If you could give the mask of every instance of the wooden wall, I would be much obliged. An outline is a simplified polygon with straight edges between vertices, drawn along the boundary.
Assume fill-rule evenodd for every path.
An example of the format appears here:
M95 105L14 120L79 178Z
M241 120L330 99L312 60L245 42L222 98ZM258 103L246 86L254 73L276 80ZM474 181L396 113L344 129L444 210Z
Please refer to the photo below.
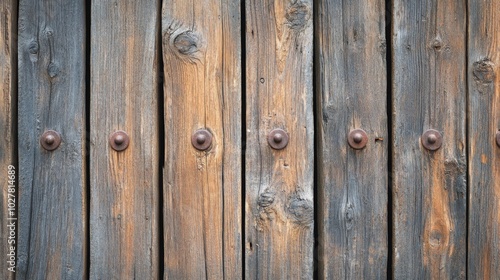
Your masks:
M0 188L0 279L410 279L496 279L500 277L500 65L500 0L343 1L333 0L224 0L64 1L8 0L0 2ZM432 128L439 137L440 148L430 151L425 133ZM9 271L10 239L17 249L16 274ZM52 150L44 135L52 129L62 142ZM14 220L16 229L14 240L9 226Z

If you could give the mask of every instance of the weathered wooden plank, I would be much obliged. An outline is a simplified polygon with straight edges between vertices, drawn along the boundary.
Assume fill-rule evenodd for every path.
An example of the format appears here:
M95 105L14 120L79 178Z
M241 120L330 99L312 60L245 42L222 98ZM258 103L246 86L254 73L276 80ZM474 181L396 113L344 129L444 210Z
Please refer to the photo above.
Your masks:
M19 132L19 214L20 218L17 279L86 279L87 217L86 210L87 206L85 172L85 49L85 1L72 1L68 2L52 1L21 0L19 4L19 43L18 47L19 83L18 118ZM55 151L48 151L42 148L39 138L47 130L54 130L61 134L62 142Z
M90 126L91 130L90 145L90 182L91 192L90 215L90 279L131 279L135 278L152 279L159 279L159 232L158 228L159 210L159 180L158 88L158 64L159 0L141 1L127 0L125 1L92 1L91 10L91 91ZM108 137L117 130L124 130L130 138L128 148L120 152L113 150L108 143Z
M466 262L466 194L467 190L466 175L466 141L465 137L466 101L465 50L466 24L466 1L437 0L409 1L396 0L393 5L392 43L393 47L392 113L393 143L393 240L393 275L395 279L454 279L465 278ZM421 134L428 129L437 129L443 136L442 147L435 151L426 150L421 143Z
M315 18L316 26L315 41L316 57L315 64L317 76L316 80L317 100L316 123L318 175L317 200L318 246L318 275L320 279L387 279L388 240L387 205L388 199L387 162L388 158L387 149L389 141L387 133L387 91L385 25L385 2L381 1L319 1ZM368 143L363 150L355 150L348 145L348 132L358 128L365 130L368 136Z
M468 83L469 95L468 99L469 165L469 189L468 268L468 279L500 279L500 148L496 145L495 136L500 130L500 10L500 0L485 0L483 1L468 1L469 6L468 21Z
M203 1L163 0L162 23L163 54L165 77L164 91L165 97L165 133L164 202L165 279L242 279L241 199L241 86L240 1L231 0L217 1L207 0ZM212 147L206 151L196 151L191 142L191 137L196 130L206 128L213 134Z
M0 2L0 136L0 169L3 173L0 177L0 213L1 217L0 230L0 256L5 260L0 262L0 279L10 280L14 279L14 275L16 259L15 250L17 246L15 242L15 231L18 226L18 221L14 220L16 218L15 211L9 211L9 204L14 204L14 208L18 208L19 204L16 196L17 176L17 156L15 139L16 131L16 102L17 92L16 93L17 74L17 0L10 0ZM12 222L15 226L9 225Z
M309 279L313 277L314 217L313 196L314 138L312 99L313 17L313 1L284 1L252 0L246 2L246 121L247 128L246 171L245 232L245 271L247 279ZM289 136L289 144L282 150L274 150L268 145L267 137L272 130L278 128L285 130Z

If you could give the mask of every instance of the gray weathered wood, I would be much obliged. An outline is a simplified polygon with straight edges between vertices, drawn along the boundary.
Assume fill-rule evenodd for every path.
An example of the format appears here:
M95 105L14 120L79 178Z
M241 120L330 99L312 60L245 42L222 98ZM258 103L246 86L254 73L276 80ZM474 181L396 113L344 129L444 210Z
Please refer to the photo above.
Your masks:
M247 135L246 160L245 243L245 274L248 279L311 279L313 275L314 220L313 191L314 148L312 71L313 45L313 1L287 1L251 0L246 2L246 115ZM287 147L282 150L274 150L268 145L267 136L275 128L285 129L289 135L290 139Z
M163 0L162 21L163 56L165 74L165 133L164 203L165 279L242 279L241 204L241 88L240 1L232 0L217 1L207 0L203 1ZM213 145L208 151L199 152L191 145L191 135L198 129L207 128L213 135Z
M315 35L317 108L316 117L316 147L318 163L317 189L318 257L318 275L320 279L387 279L388 229L387 204L388 200L387 177L388 144L390 140L387 134L387 103L385 17L385 2L381 1L319 1L315 21L317 26ZM359 127L366 131L369 139L366 147L362 150L353 150L347 142L348 132Z
M17 218L9 213L9 203L15 203L19 207L19 201L15 194L8 191L16 188L9 188L9 181L17 182L18 171L14 169L14 174L9 174L9 165L17 167L17 156L15 139L16 129L16 100L17 94L16 90L17 76L17 27L17 0L0 1L0 136L0 172L2 172L0 176L0 255L2 260L0 263L0 279L9 280L14 278L14 274L11 270L16 268L7 262L10 261L11 247L17 247L10 230L8 224L13 221L18 228L18 221L12 220L8 220L8 218ZM17 186L16 182L13 186Z
M469 144L468 148L469 156L469 204L468 255L468 279L500 279L500 149L495 143L495 135L500 128L500 0L491 0L475 1L469 0L468 5L469 9L468 42L468 86L469 92L468 105L469 119L468 117Z
M86 279L86 249L87 245L85 161L85 32L85 1L70 1L63 4L59 1L21 0L19 4L19 43L18 47L19 69L19 117L18 121L19 129L19 209L20 223L18 239L18 264L17 279ZM50 152L43 149L38 141L44 130L56 130L61 134L62 142L58 149Z
M91 192L90 209L90 279L159 279L159 233L158 226L159 212L158 195L159 191L158 126L158 64L159 0L140 1L126 0L124 1L91 1L91 50L90 65L91 69L90 114L90 168L89 172ZM114 151L108 143L108 137L116 130L124 130L130 137L129 147L121 152Z
M393 146L393 202L393 275L395 279L465 279L466 263L466 204L467 182L465 123L466 115L466 60L466 1L437 0L409 1L396 0L393 4L392 44L393 48L392 110ZM421 143L420 136L426 129L436 129L443 134L443 143L440 149L434 152L426 150Z

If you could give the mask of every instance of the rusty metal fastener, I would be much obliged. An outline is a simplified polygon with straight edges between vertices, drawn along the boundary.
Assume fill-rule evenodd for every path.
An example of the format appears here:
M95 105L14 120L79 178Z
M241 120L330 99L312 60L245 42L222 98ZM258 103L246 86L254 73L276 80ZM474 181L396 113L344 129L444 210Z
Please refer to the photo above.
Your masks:
M116 151L122 151L126 149L128 147L129 143L129 137L126 132L122 131L123 130L118 130L111 134L109 138L109 143L112 148Z
M49 130L45 132L44 132L40 138L40 143L45 150L50 151L54 150L58 148L61 142L61 137L59 133L53 130Z
M496 133L496 142L498 147L500 147L500 131L499 129Z
M274 149L279 150L283 149L287 146L289 139L287 132L282 129L273 129L269 134L267 140L268 140L268 144Z
M351 131L350 132L348 136L348 142L350 146L354 149L363 149L366 145L368 141L368 137L366 132L364 130L360 129L355 129Z
M421 142L424 147L429 150L434 151L440 148L442 144L442 136L440 132L436 130L432 129L428 129L430 130L425 131L422 136L421 138Z
M208 130L204 129L199 129L192 135L191 140L193 147L197 149L197 150L204 151L210 148L212 143L212 139L213 137L211 133Z

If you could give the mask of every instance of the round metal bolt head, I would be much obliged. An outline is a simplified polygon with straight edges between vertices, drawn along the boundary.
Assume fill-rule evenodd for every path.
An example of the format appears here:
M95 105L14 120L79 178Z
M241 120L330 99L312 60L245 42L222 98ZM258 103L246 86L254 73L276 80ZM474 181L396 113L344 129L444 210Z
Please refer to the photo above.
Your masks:
M498 132L497 130L496 137L496 143L499 148L500 146L500 129Z
M366 132L364 130L360 129L355 129L351 131L350 132L348 136L348 142L351 147L351 148L359 150L365 148L368 141L368 137Z
M442 136L440 132L436 130L432 129L428 129L430 130L425 131L421 138L421 142L424 147L425 148L431 151L434 151L440 148L442 144Z
M59 133L53 130L49 130L45 132L44 132L40 138L40 143L45 150L50 151L54 150L58 148L61 142L61 137Z
M112 148L116 151L122 151L126 149L128 147L129 143L129 137L125 131L120 130L111 134L109 138L109 143Z
M269 133L268 138L268 143L270 147L276 150L280 150L285 148L287 146L289 139L287 132L282 129L274 129Z
M197 149L197 150L204 151L210 148L212 143L212 139L213 137L211 133L207 130L205 129L198 129L192 136L191 140L193 147Z

